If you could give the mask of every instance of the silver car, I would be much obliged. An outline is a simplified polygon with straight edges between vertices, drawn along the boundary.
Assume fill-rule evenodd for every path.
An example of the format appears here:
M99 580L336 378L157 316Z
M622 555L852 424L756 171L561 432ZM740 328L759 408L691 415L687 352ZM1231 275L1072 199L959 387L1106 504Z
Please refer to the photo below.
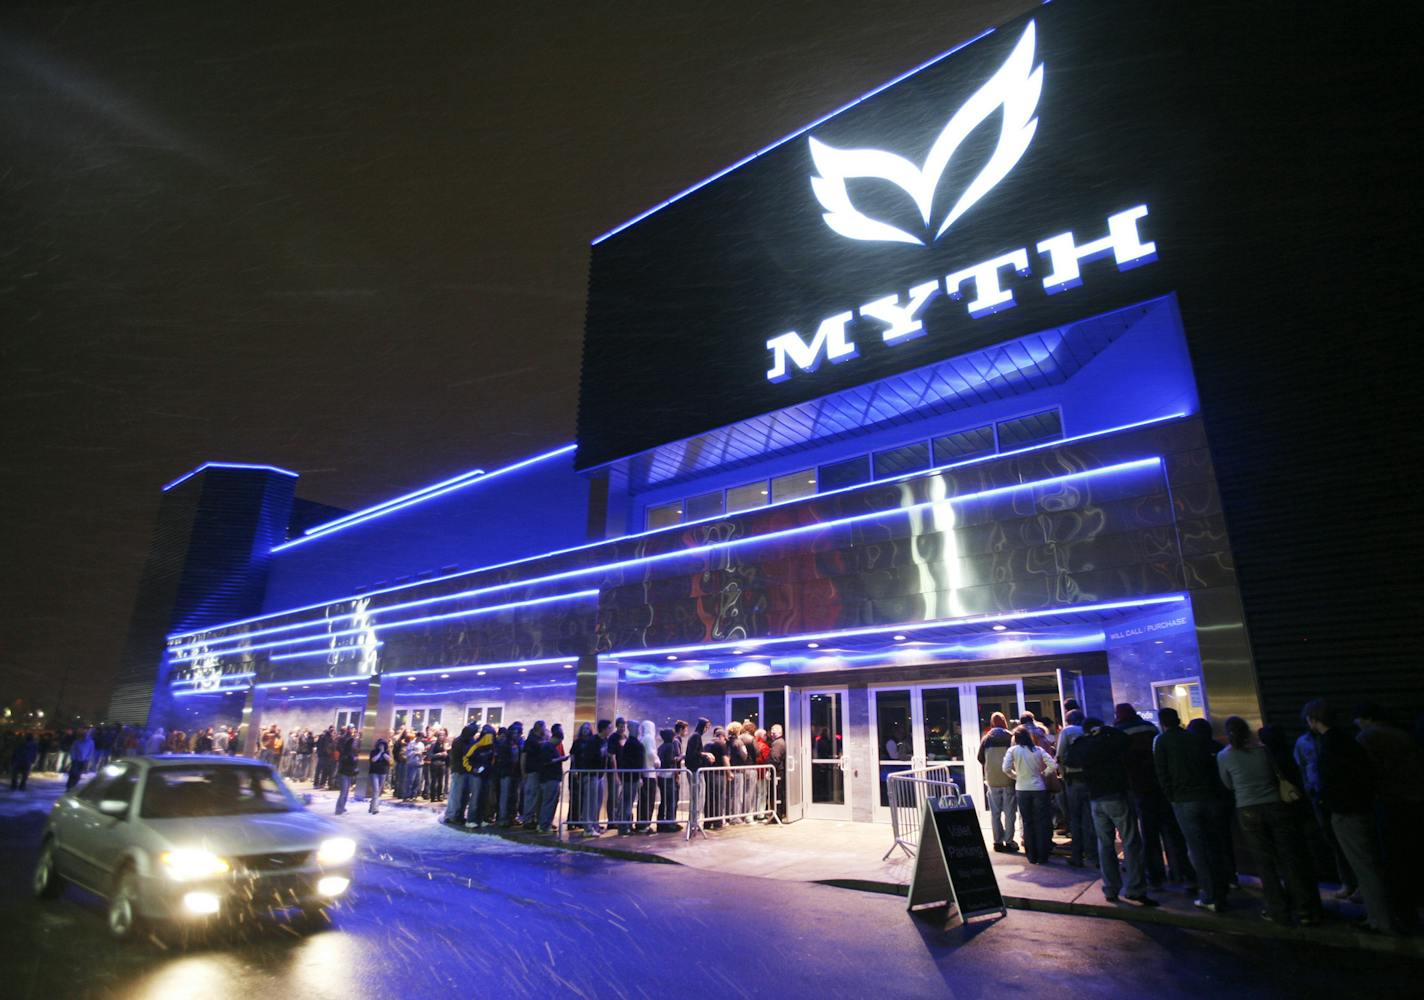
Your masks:
M105 766L90 782L58 799L46 824L33 889L41 898L55 898L68 881L106 897L108 930L118 939L132 937L148 921L206 922L221 916L242 919L297 908L310 917L317 917L349 889L356 844L328 822L307 811L270 766L250 759L199 755L125 758Z

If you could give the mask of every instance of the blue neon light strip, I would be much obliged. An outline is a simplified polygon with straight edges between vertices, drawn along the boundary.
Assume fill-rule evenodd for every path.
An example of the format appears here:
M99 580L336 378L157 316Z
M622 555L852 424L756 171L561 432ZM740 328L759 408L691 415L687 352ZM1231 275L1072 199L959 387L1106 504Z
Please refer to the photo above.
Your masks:
M781 637L621 651L601 654L609 660L638 662L645 657L687 653L702 653L738 649L743 650L748 659L758 654L754 651L767 646L865 636L903 634L930 629L1019 621L1093 612L1144 607L1183 602L1187 597L1180 595L1086 605L1068 605L1057 608L954 619L940 619L932 621L848 629Z
M855 106L991 34L996 29L990 28L977 35L893 78L859 97L766 146L650 208L629 220L595 238L591 245L596 245L643 220L653 214L761 156L802 135Z
M394 671L386 675L396 680L409 679L417 677L464 672L512 669L523 667L560 664L576 664L578 656L567 656L556 658L548 658L480 664L461 665L457 666Z
M223 674L218 678L218 683L228 682L229 681L252 678L256 676L255 672L248 671L239 673ZM174 678L171 683L175 686L182 684L186 684L191 685L204 682L208 679L201 679L194 677L182 677Z
M371 648L381 648L385 644L378 642L369 647L361 646L343 646L334 648L292 653L274 654L269 656L269 660L274 662L316 657L326 657L334 655L340 656L349 652L356 653L362 653Z
M218 687L210 689L198 689L180 690L171 692L173 697L178 697L245 692L251 689L247 684L227 687Z
M511 567L603 546L631 541L661 533L678 532L700 524L726 520L729 515L721 514L697 520L538 554L502 563L488 565L428 579L267 613L203 628L168 635L169 640L181 639L305 611L322 610L347 601L355 601ZM877 487L914 478L938 474L1001 459L1048 449L1168 421L1186 418L1190 414L1180 412L1072 436L995 454L977 457L879 480L822 492L810 497L795 498L740 512L735 516L761 512L797 503L804 503L847 492ZM468 597L526 585L521 581L464 592ZM302 622L267 630L263 634L309 626L312 622ZM459 595L445 595L430 601L452 599ZM424 602L410 602L402 607L413 606ZM332 616L332 621L352 616Z
M465 483L485 474L485 469L477 468L448 479L396 497L386 501L313 526L305 530L302 534L307 535L322 533L347 522L380 512L404 501L417 499L442 488Z
M1023 483L1013 484L985 491L865 513L835 520L811 523L779 531L733 539L615 562L561 572L482 589L428 598L367 612L373 614L477 596L495 590L540 585L632 566L695 556L718 550L743 546L916 511L942 504L957 504L1059 483L1161 465L1161 457L1152 457ZM243 635L221 637L243 641L254 637L305 627L323 627L330 622L355 616L349 614L288 625ZM368 629L350 629L333 632L325 632L244 648L257 650L364 632ZM238 646L218 650L207 649L191 656L175 656L171 662L184 662L206 656L242 651ZM169 652L178 654L200 647L202 642L173 647ZM469 613L463 612L414 620L427 621ZM554 597L534 599L529 604L558 599ZM566 595L572 597L587 596L589 590Z
M187 656L170 656L170 663L190 662L199 659L251 652L369 632L376 633L419 624L494 613L543 604L598 596L599 589L587 589L580 591L548 596L510 603L378 624L374 623L363 628L342 630L286 639L255 645L226 647L221 649L207 649L202 652ZM246 637L234 636L240 641Z
M447 481L451 485L435 484L444 488L429 487L395 500L385 502L333 521L314 526L306 531L303 536L272 547L271 552L276 553L330 534L345 530L356 525L473 485L485 483L501 475L574 451L576 444L569 445L529 458L478 476L466 476Z
M998 640L975 645L964 643L949 645L906 643L871 653L850 653L822 650L805 651L797 655L796 651L785 651L777 655L746 651L750 643L745 642L739 647L745 651L734 656L745 663L767 665L797 662L806 663L830 660L840 663L875 663L887 666L909 665L908 660L952 654L980 654L1000 646L1014 646L1037 650L1049 648L1067 649L1100 647L1106 640L1102 630L1077 635L1029 634L1028 638L1009 640L1002 638L1023 633L987 633L982 637ZM702 670L713 664L711 659L693 658L657 665L638 660L628 660L628 653L614 654L603 654L609 662L637 664L628 671L650 676L663 676L691 669ZM994 659L1015 655L1013 650L1006 650ZM776 671L798 673L804 671Z
M368 675L348 675L326 678L306 678L294 680L265 682L252 685L256 688L265 689L287 687L305 687L346 682L353 682L368 681L380 675L370 674Z
M567 599L579 599L597 594L596 590L586 589L559 595L553 595L468 610L444 615L399 621L331 632L322 632L258 646L246 647L227 646L216 650L207 649L203 642L174 645L168 651L175 662L202 658L207 655L220 655L243 649L263 649L276 648L285 644L293 644L365 633L411 623L509 610ZM212 639L214 643L226 640L243 642L262 635L285 631L298 627L323 626L327 623L354 617L354 615L343 615L317 621L302 622L293 625ZM431 599L386 607L367 613L371 616L433 603L438 599ZM459 595L445 595L444 599L453 599ZM357 647L343 646L335 649L345 650Z
M294 478L298 478L298 473L270 465L218 462L207 462L172 481L162 487L160 492L167 492L189 479L210 468L235 469L266 471L288 476Z

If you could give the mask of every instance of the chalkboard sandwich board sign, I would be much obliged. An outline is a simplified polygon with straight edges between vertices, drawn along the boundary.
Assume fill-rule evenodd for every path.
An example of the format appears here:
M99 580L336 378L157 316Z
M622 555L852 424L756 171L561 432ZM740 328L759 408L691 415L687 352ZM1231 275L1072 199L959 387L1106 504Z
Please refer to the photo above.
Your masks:
M957 917L962 920L989 913L1005 915L1006 909L973 805L940 805L932 801L926 803L923 814L918 854L910 890L908 909L913 913L947 908L946 927Z

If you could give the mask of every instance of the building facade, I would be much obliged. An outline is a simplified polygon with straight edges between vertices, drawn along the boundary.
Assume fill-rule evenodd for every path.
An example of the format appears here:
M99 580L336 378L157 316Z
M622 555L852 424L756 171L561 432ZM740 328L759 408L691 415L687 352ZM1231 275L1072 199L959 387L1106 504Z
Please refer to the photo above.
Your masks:
M306 528L265 549L260 611L172 628L159 670L152 720L170 725L322 726L355 722L366 732L467 721L738 718L787 727L793 814L871 821L883 813L885 774L922 763L947 762L978 788L977 741L993 711L1061 716L1066 697L1107 718L1118 701L1195 716L1289 720L1306 694L1367 695L1416 704L1422 682L1356 612L1409 615L1418 605L1390 567L1417 547L1418 463L1377 474L1398 440L1395 388L1376 371L1403 336L1387 299L1374 316L1296 276L1324 251L1358 237L1379 206L1309 198L1323 171L1351 160L1318 126L1355 91L1366 109L1378 75L1317 73L1284 99L1282 80L1306 80L1317 37L1263 9L1242 13L1227 43L1209 11L1063 0L977 37L594 241L577 441L500 470L470 473ZM1400 531L1345 523L1341 498L1401 515ZM1312 154L1308 168L1278 170L1284 149Z

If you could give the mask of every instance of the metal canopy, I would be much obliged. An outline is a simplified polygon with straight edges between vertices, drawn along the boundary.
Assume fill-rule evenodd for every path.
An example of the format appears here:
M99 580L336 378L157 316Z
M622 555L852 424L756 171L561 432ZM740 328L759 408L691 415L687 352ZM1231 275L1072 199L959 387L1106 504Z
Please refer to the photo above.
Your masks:
M625 460L630 484L636 489L668 485L717 469L730 469L933 416L950 414L996 400L1018 396L1067 381L1154 308L1151 302L1059 328L1047 330L763 415L645 452Z

